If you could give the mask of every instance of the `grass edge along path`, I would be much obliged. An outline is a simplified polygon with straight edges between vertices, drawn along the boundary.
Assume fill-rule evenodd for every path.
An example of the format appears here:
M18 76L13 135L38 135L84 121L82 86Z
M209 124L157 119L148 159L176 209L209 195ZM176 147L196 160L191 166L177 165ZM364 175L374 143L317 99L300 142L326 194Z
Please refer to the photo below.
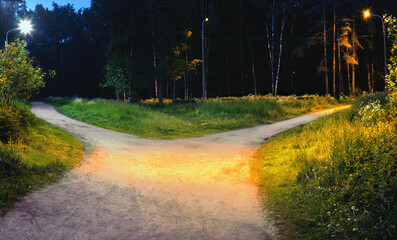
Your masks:
M337 100L329 96L325 97L314 95L300 97L292 96L284 97L262 96L230 97L209 99L204 103L198 100L185 101L181 100L176 100L160 108L153 99L133 104L101 99L90 100L78 98L73 99L57 98L48 98L46 102L55 106L58 111L68 117L100 127L116 131L128 133L147 138L169 139L195 137L210 134L271 123L329 108L339 105Z
M83 148L80 142L73 136L65 131L42 120L36 118L36 122L33 126L29 127L29 133L20 143L10 144L0 144L0 216L4 216L9 210L13 208L18 199L28 193L41 187L45 184L51 183L59 179L63 174L81 161L83 154Z
M394 239L397 235L395 224L397 220L397 119L388 113L384 92L359 99L349 110L342 111L281 133L263 145L257 152L257 156L251 163L252 173L256 178L262 193L266 209L273 209L273 215L287 239Z

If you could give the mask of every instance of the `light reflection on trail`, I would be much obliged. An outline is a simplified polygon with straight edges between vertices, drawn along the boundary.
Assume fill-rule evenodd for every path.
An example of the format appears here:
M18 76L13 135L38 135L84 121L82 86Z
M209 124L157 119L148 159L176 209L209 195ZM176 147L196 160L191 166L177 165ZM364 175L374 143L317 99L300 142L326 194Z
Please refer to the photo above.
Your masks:
M222 208L246 211L247 216L260 215L256 184L251 176L249 164L255 149L244 146L211 143L195 148L184 146L172 145L172 147L140 147L117 149L98 148L91 154L84 161L75 171L80 171L94 175L108 182L112 182L118 185L131 186L138 189L142 194L153 194L153 190L175 197L180 201L191 201L196 199L210 205L222 202Z

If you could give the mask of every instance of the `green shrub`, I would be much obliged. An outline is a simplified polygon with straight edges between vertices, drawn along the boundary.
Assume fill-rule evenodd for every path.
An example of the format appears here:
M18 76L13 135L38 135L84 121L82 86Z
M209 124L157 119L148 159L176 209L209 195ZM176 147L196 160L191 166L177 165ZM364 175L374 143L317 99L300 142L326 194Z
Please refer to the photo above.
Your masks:
M259 153L262 159L259 165L263 188L266 192L268 201L264 201L285 221L284 230L289 231L289 237L297 239L396 239L397 205L397 119L393 117L392 110L387 104L387 94L381 93L359 98L352 109L321 119L309 124L293 129L280 135L263 146Z
M14 142L19 140L28 133L28 127L35 124L35 119L30 111L25 107L19 107L15 106L11 109L6 107L4 108L0 108L0 142L6 143L10 142Z
M14 150L10 149L10 147L0 146L0 176L3 177L9 177L15 175L19 175L22 171L23 173L24 166L21 162L21 156L17 155Z
M314 159L306 159L306 164L299 173L295 185L289 194L292 206L298 209L300 227L315 230L310 233L314 239L328 239L332 238L341 239L391 239L396 236L397 208L397 179L396 175L397 171L396 161L397 157L397 132L395 128L380 126L372 126L370 130L363 130L347 131L333 139L333 143L330 147L330 155L326 162L321 162Z

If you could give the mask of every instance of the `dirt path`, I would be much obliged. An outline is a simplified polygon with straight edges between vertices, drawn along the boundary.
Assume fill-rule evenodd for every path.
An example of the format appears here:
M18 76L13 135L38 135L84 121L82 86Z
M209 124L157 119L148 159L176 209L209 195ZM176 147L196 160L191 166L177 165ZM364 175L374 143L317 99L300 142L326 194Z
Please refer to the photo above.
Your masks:
M173 140L151 140L100 128L76 121L57 113L53 107L39 102L32 102L32 112L39 117L70 132L82 142L85 148L85 156L81 164L56 183L32 193L21 199L16 208L0 220L0 239L118 239L272 239L276 239L278 234L277 229L267 215L261 208L256 186L250 174L249 163L258 146L263 143L263 139L292 127L309 122L334 110L320 112L272 124L233 131L196 138Z

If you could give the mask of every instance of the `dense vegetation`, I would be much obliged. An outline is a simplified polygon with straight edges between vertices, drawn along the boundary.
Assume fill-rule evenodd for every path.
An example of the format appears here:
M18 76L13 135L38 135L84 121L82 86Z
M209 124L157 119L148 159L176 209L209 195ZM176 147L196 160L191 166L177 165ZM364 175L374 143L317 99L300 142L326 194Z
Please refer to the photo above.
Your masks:
M20 122L15 122L15 120L7 120L24 127L24 134L18 135L13 135L13 141L7 142L0 142L0 215L4 214L13 207L18 198L28 192L36 189L43 184L52 182L59 178L62 174L80 161L83 153L81 144L72 136L64 131L48 124L34 117L27 108L20 108L24 115L20 117ZM2 134L8 126L3 126L3 115L0 115L0 126L2 126Z
M139 99L164 96L169 98L200 97L202 89L201 80L201 23L207 16L210 20L204 24L207 88L208 96L239 96L258 93L263 95L276 91L282 94L328 93L337 95L342 92L346 95L359 88L368 92L384 89L383 54L383 39L381 21L375 17L364 20L362 14L363 9L369 9L376 14L397 14L397 2L393 0L264 0L260 1L252 0L193 0L189 1L171 0L93 0L91 8L76 11L71 5L62 6L55 4L52 10L39 5L31 11L27 10L23 0L0 0L0 32L3 37L8 30L16 27L19 19L26 17L31 18L35 30L27 38L30 50L35 58L43 67L56 70L58 74L55 80L50 80L42 94L48 96L70 96L115 98L115 90L100 87L105 79L111 81L103 85L122 87L121 94L132 99ZM9 36L9 41L22 36L13 31ZM114 78L109 73L120 77L121 84L113 82Z
M165 100L166 106L158 107L158 100L152 99L135 104L125 103L100 99L86 100L79 98L72 99L54 98L48 98L47 102L57 105L58 111L70 117L102 127L118 131L130 133L144 137L167 138L192 137L212 133L273 122L301 115L313 111L330 107L340 103L332 97L324 97L313 95L299 97L291 96L287 97L251 96L244 97L230 97L210 99L204 103L197 99L191 101L177 100ZM349 101L346 97L343 101Z
M46 75L41 68L34 66L27 50L25 42L17 40L8 45L6 49L0 51L0 215L5 214L19 197L45 183L51 182L58 178L62 172L79 162L82 156L82 145L73 137L57 128L53 127L34 117L25 103L44 86L44 80Z
M377 94L358 99L351 109L293 129L282 134L264 145L258 152L261 160L257 162L256 168L262 177L262 187L269 197L267 202L281 217L289 234L298 239L395 239L397 232L396 226L397 218L397 123L395 113L386 105L385 94Z

